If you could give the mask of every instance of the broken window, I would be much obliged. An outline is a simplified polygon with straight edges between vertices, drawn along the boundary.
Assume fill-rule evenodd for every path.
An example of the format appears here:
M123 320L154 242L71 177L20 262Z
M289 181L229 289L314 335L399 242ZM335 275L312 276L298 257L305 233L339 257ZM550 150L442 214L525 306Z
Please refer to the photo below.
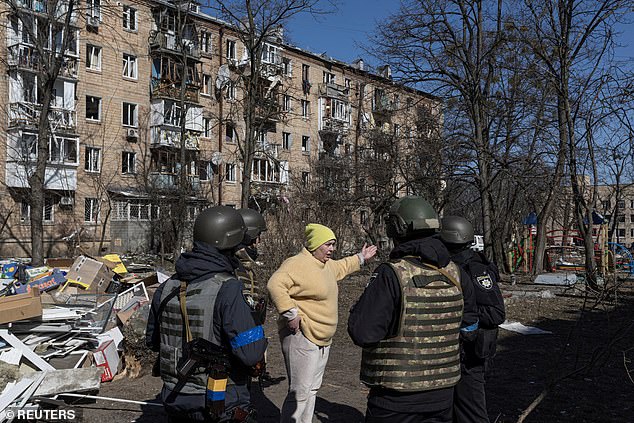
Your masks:
M137 31L137 11L135 8L128 6L123 6L123 28L130 31Z
M122 154L122 174L136 174L136 153L132 152L127 152L123 151Z
M100 170L101 149L92 147L86 147L85 152L85 170L88 172L99 172Z
M235 60L236 58L236 41L234 40L228 40L230 39L226 40L226 58L229 60Z
M101 71L101 56L102 48L100 47L88 44L86 50L86 68L97 71Z
M137 79L137 60L136 56L123 53L123 77L133 79Z
M86 119L94 121L100 121L101 102L101 98L93 96L86 96Z
M200 50L204 53L210 53L212 48L212 40L211 35L209 32L205 31L201 31L200 36Z
M323 82L329 84L334 84L335 82L335 74L332 73L327 71L323 71Z
M78 159L77 154L77 148L78 140L58 137L52 137L49 143L49 161L55 163L76 164Z

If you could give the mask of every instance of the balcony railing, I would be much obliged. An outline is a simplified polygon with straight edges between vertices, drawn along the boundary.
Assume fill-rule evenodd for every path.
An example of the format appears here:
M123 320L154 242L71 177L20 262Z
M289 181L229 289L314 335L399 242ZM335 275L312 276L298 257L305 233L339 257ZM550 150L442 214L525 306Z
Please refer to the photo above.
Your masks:
M170 173L149 173L149 181L156 189L163 190L174 190L178 188L178 175ZM193 175L188 175L187 178L188 187L185 188L195 192L199 192L201 188L200 181L200 177Z
M31 70L37 72L41 70L43 63L36 49L27 45L17 44L9 47L8 50L8 59L7 59L9 67ZM65 56L67 57L63 57L63 62L60 71L60 76L71 78L77 78L78 74L78 67L79 63L77 58Z
M156 79L153 79L151 83L151 94L153 98L166 98L179 100L181 95L181 90L179 82L164 81ZM199 103L199 95L200 87L197 85L188 85L185 91L184 100L191 103Z
M339 99L346 101L348 100L350 90L348 87L334 83L320 83L318 87L319 91L319 95L323 97L327 97Z
M324 117L321 126L320 130L325 131L335 132L345 134L349 131L350 123L346 120L342 120L331 117Z
M42 104L37 104L25 102L9 103L9 127L26 126L38 126L42 108ZM55 107L49 107L49 117L54 131L62 130L74 132L76 129L76 111L72 110Z
M152 147L167 147L180 148L181 142L181 135L180 131L172 130L157 127L153 127L151 137L152 143ZM189 150L199 150L200 140L199 134L187 133L185 137L185 148Z

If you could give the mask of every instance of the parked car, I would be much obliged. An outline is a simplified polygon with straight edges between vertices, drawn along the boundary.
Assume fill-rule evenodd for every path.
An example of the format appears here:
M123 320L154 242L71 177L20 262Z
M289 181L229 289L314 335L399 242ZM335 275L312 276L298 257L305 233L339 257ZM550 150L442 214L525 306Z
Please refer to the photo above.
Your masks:
M484 245L483 236L481 235L474 235L474 242L471 247L472 250L477 251L484 251Z

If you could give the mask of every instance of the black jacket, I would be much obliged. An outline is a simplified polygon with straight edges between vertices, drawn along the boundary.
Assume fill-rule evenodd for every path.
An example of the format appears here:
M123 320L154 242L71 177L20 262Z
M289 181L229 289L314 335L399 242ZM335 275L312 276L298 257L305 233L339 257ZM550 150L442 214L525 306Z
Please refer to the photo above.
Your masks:
M224 282L218 293L213 313L214 333L224 346L231 349L233 358L248 367L252 366L262 359L267 345L266 339L262 338L250 343L235 347L230 343L240 334L246 333L257 326L252 318L251 311L242 294L242 283L237 279L231 279ZM240 264L238 259L232 256L221 253L218 249L205 243L196 242L192 251L181 254L176 264L176 273L173 278L184 281L190 284L200 283L221 272L232 274ZM154 294L146 332L146 342L152 350L158 351L160 347L160 332L157 325L160 302L164 285L161 285Z
M384 263L377 267L359 300L351 309L348 321L348 333L355 344L362 347L369 346L383 340L397 335L401 309L401 289L397 276L388 264ZM453 388L447 388L430 391L406 393L372 387L368 401L380 407L399 412L425 412L445 409L451 406L453 395ZM444 244L439 239L429 238L408 241L398 245L390 254L391 260L413 255L419 259L406 258L414 263L424 262L439 267L446 267L450 262L450 255ZM461 282L464 300L463 327L472 325L478 322L474 291L467 274L461 271Z
M451 259L463 269L468 274L474 290L480 327L487 329L493 329L505 321L505 311L503 298L498 284L499 280L499 272L496 265L488 261L484 254L468 249L452 254Z

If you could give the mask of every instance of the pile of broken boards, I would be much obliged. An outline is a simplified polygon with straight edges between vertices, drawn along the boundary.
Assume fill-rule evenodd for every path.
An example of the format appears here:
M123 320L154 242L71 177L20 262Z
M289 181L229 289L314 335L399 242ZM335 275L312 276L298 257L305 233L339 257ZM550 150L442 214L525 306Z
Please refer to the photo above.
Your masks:
M94 393L99 390L100 383L110 381L119 373L123 373L122 349L128 344L144 350L144 334L150 299L159 282L166 280L168 276L150 266L122 262L118 255L110 255L103 257L80 256L75 259L49 259L46 266L32 267L14 260L4 260L0 262L2 273L0 281L0 423L18 409L45 406L54 398L64 399L64 395Z

